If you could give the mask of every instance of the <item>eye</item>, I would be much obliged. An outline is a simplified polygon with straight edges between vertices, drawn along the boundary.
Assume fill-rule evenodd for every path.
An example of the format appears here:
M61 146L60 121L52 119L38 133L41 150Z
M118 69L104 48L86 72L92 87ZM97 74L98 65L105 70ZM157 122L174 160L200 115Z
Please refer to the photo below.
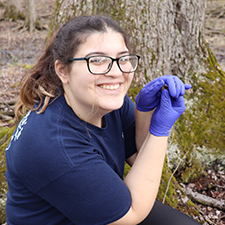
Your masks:
M130 56L124 56L122 57L121 57L119 61L121 62L119 63L125 63L129 61L130 61Z
M108 62L108 58L100 56L94 56L89 58L89 63L97 65L100 65L105 63Z

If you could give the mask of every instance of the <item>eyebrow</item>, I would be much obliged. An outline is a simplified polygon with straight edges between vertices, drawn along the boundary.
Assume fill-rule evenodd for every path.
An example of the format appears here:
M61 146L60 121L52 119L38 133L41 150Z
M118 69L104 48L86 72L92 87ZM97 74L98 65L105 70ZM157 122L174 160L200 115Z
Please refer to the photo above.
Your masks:
M103 52L90 52L92 53L88 53L85 57L86 57L94 55L108 55ZM119 52L118 55L128 54L131 53L127 50L125 51Z

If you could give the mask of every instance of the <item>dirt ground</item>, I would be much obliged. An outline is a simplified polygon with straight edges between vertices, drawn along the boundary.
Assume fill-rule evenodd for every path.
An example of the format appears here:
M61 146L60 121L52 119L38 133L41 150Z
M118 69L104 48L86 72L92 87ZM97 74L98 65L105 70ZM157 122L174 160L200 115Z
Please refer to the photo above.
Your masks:
M5 10L4 7L0 7L0 82L0 101L5 104L0 104L0 111L5 111L13 113L13 106L16 99L18 95L21 82L22 76L30 65L34 64L35 62L41 54L45 44L45 40L47 35L52 13L54 8L55 0L37 0L36 3L36 7L37 19L41 24L44 29L38 30L36 29L33 33L29 33L28 30L24 29L22 26L24 22L19 20L15 22L13 21L7 21L3 20L2 15ZM9 125L10 114L8 112L9 116L0 114L0 127L3 126ZM0 5L5 3L7 0L0 0ZM22 9L24 9L24 0L22 0Z
M23 21L19 21L15 22L11 21L5 21L1 18L4 11L4 7L0 7L0 86L0 111L5 110L13 112L13 103L18 96L22 75L27 69L27 67L35 62L40 55L44 46L46 37L48 33L48 28L54 6L55 0L40 0L36 2L36 8L38 19L45 29L37 30L31 34L26 30L21 28ZM221 67L225 71L225 0L208 0L205 25L205 37L216 57ZM218 162L211 168L205 172L205 176L190 184L189 187L198 192L214 198L216 199L225 201L225 178L224 167ZM202 217L208 217L208 224L216 224L218 225L225 224L225 212L219 209L203 205L196 203L202 212ZM0 127L6 126L10 126L10 116L8 117L0 118ZM0 0L3 4L6 0ZM22 5L24 4L22 0Z

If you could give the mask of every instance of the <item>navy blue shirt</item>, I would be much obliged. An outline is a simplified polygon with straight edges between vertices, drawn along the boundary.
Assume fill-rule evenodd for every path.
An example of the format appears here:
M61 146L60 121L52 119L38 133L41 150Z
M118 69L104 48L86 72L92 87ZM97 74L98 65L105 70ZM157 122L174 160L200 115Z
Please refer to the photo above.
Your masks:
M87 225L107 224L117 220L126 214L131 205L131 199L129 191L123 181L124 161L136 152L135 141L135 134L134 105L130 99L126 96L122 107L104 116L102 129L81 120L75 115L73 111L67 104L63 95L50 104L44 112L40 114L31 111L25 116L16 129L6 150L7 169L6 174L9 190L7 194L6 212L8 225L37 225L43 224L48 225L68 225L72 224L81 225Z

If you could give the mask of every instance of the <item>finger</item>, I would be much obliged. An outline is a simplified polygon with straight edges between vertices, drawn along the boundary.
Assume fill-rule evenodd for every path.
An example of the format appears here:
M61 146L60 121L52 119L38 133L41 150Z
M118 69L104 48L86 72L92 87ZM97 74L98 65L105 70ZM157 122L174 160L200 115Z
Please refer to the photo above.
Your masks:
M185 90L188 90L193 86L189 84L183 84L182 90L180 94L182 97L185 93Z
M175 97L176 95L176 86L172 75L167 75L160 78L163 79L165 83L168 87L169 93L172 97Z
M186 84L184 85L186 90L190 89L191 87L192 89L192 85L188 84Z
M159 78L156 79L147 84L148 85L145 90L147 92L151 92L151 95L156 95L162 88L165 84L164 80L163 80Z
M184 84L183 83L178 77L174 76L173 77L176 89L176 95L173 97L177 98L181 95L184 95L185 91Z
M171 97L168 90L164 89L162 90L161 99L161 103L162 107L166 108L170 108L172 106Z
M177 110L178 111L180 109L185 110L186 106L185 108L185 104L183 96L179 96L178 98L174 98L172 102L172 104L173 108Z
M163 92L160 92L164 89L160 89L162 90L160 91L155 95L159 98L161 98L161 93Z

